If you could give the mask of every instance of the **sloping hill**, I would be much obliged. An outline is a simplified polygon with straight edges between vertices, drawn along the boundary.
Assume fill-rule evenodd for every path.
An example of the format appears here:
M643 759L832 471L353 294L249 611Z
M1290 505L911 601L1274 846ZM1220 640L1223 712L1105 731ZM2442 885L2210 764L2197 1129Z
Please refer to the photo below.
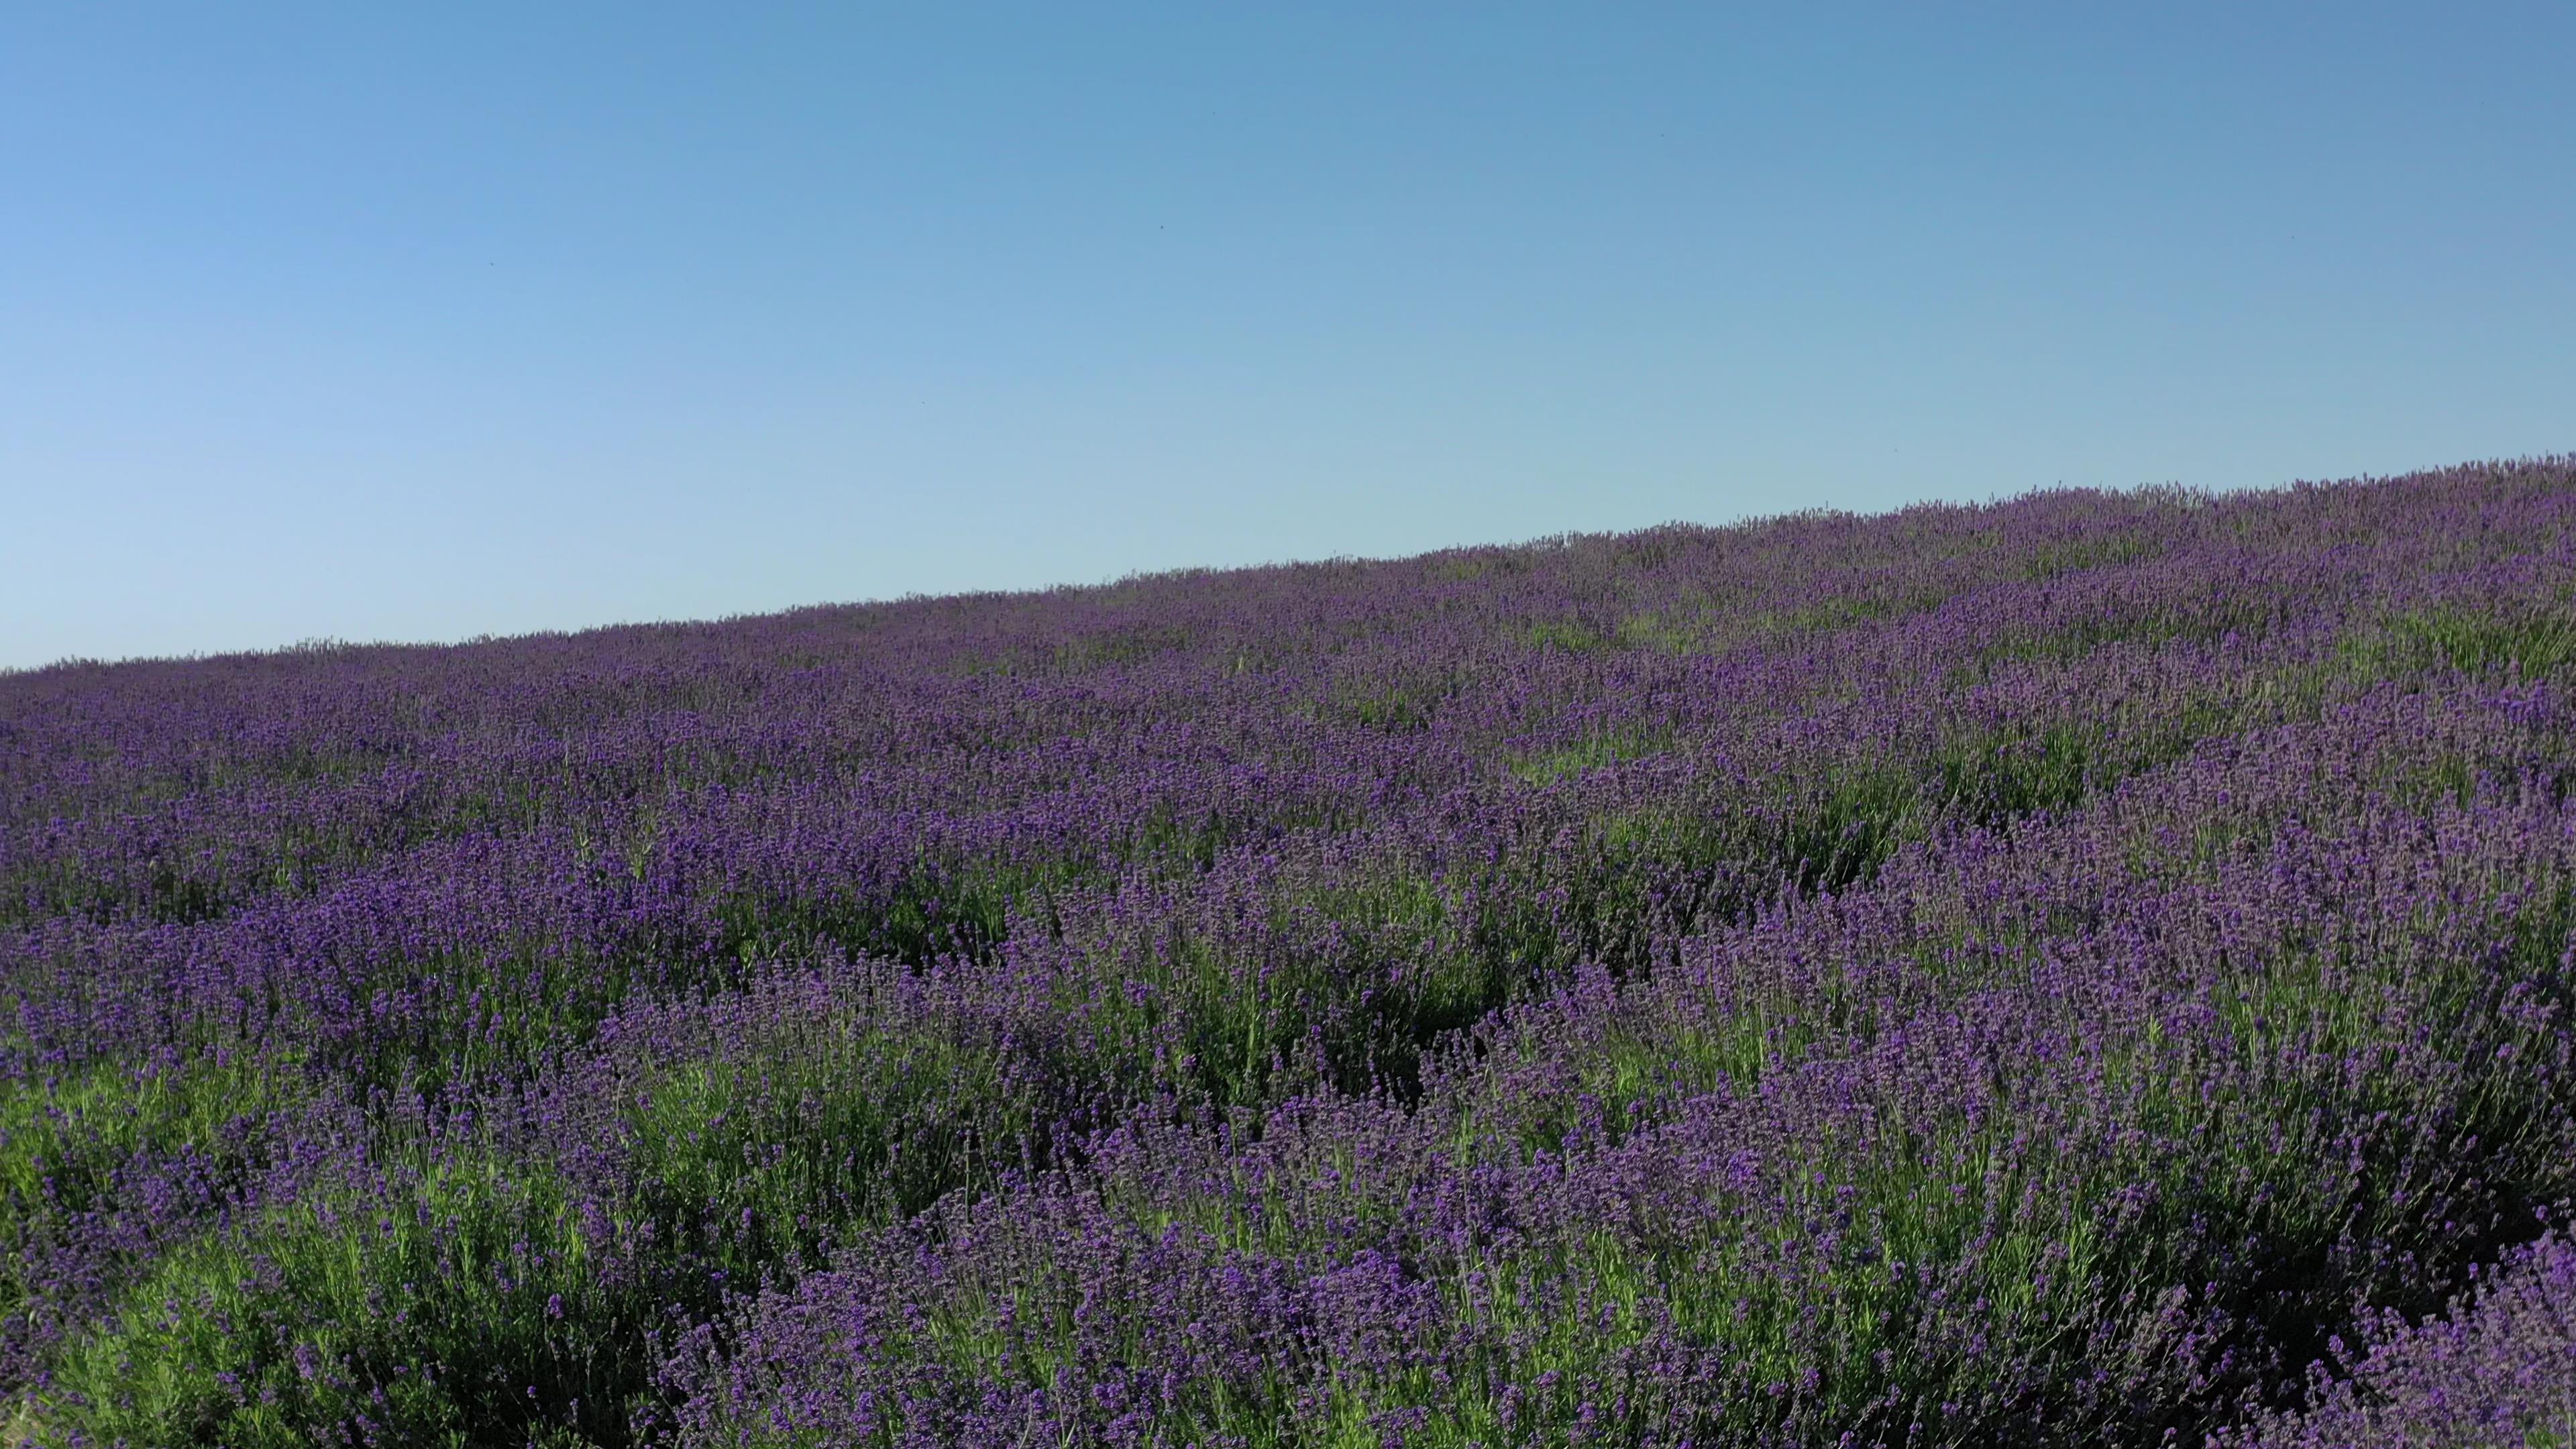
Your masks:
M2576 1403L2557 1219L2575 1194L2576 460L2557 458L2221 498L2154 489L1636 534L427 648L366 646L0 676L0 1374L35 1439L166 1444L2161 1444L2251 1419L2268 1444L2439 1414L2474 1376L2504 1422ZM2418 1330L2499 1261L2520 1277Z

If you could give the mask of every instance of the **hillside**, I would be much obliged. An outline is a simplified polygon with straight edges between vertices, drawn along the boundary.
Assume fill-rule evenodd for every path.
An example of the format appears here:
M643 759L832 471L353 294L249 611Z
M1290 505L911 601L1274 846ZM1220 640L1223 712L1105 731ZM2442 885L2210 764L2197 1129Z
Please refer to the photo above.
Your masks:
M0 675L0 1384L34 1442L263 1445L2072 1445L2576 1442L2576 1255L2554 1230L2576 1195L2576 459L2554 458L2259 493L2091 492L1645 533L433 647L337 647Z

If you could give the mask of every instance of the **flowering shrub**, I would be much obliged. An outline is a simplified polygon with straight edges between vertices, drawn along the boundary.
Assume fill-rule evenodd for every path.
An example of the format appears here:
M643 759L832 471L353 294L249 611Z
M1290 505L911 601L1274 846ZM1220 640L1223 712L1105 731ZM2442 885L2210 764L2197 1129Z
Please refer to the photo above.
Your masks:
M1639 534L428 648L346 647L0 676L0 1377L18 1439L93 1445L2277 1445L2573 1442L2569 1250L2552 1229L2576 1197L2576 462L2546 459L2222 498L2154 489Z

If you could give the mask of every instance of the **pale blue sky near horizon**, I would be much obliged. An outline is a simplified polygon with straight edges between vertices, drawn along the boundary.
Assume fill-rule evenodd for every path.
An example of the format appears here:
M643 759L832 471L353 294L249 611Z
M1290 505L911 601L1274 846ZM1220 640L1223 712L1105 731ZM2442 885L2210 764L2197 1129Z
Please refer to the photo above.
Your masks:
M279 6L19 6L0 16L0 666L278 646L313 637L435 640L1337 555L1382 556L1557 533L2013 494L2053 485L2252 487L2576 448L2576 5L1795 6L1761 17L1709 7L1045 7Z

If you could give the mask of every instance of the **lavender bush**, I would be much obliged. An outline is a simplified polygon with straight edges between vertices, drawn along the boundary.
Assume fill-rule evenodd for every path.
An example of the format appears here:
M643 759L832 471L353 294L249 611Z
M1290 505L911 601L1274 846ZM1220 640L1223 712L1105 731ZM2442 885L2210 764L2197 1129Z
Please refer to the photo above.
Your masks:
M2415 1325L2394 1312L2364 1320L2365 1345L2356 1351L2335 1340L2333 1362L2313 1369L2315 1404L2303 1414L2266 1414L2260 1423L2218 1439L2230 1449L2290 1449L2355 1444L2514 1449L2576 1442L2576 1252L2555 1234L2514 1252L2444 1316Z
M2551 1228L2576 1197L2576 460L2553 458L2221 498L2157 489L1642 534L433 648L337 648L0 676L0 1373L19 1440L90 1445L1980 1445L2564 1442L2571 1398L2567 1249Z

